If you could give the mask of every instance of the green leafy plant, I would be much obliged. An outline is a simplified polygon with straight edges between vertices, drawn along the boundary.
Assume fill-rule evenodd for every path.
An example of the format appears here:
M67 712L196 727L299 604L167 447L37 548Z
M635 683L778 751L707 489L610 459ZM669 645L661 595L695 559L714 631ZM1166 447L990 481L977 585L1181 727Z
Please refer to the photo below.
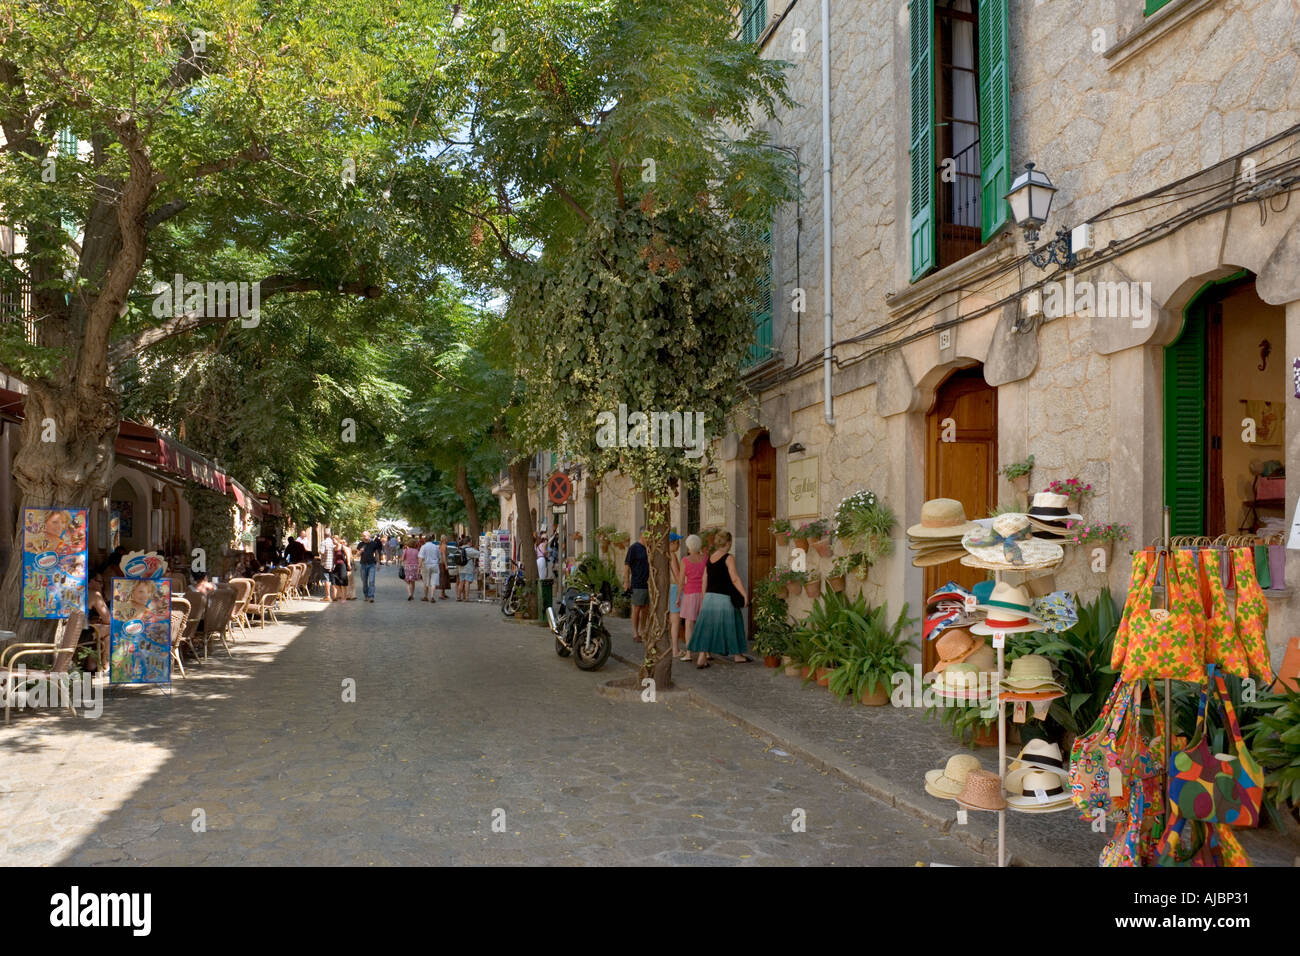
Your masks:
M887 607L883 605L871 609L864 615L858 613L854 605L842 611L848 623L843 638L843 657L827 685L837 697L851 696L856 705L864 693L872 691L879 685L890 687L894 673L908 670L907 650L916 646L907 636L916 621L907 617L908 606L906 604L892 625L887 622Z
M607 583L612 594L621 591L621 585L619 571L613 562L592 555L584 558L568 582L574 586L599 594L602 586Z
M771 524L771 530L776 534L782 534L789 535L792 530L792 525L790 521L786 519L774 519Z
M852 601L839 591L827 590L822 592L800 624L800 645L804 655L801 662L814 669L805 680L814 680L816 667L835 669L848 653L848 634L852 624L851 614L865 617L868 612L865 598L861 596Z
M811 540L819 539L825 537L831 533L830 522L822 518L818 518L802 524L792 532L794 536Z
M997 722L996 709L992 716L985 716L983 705L977 704L966 704L962 705L948 704L944 706L930 705L926 710L927 717L938 717L941 723L949 729L955 739L973 748L975 737L990 730Z
M1034 455L1030 454L1028 458L1022 461L1009 464L1002 469L1000 473L1009 480L1027 476L1032 472L1035 461Z
M1064 480L1051 481L1046 490L1053 494L1065 495L1070 498L1076 500L1081 504L1097 494L1092 485L1083 483L1077 478L1072 477Z
M751 612L755 627L753 645L756 652L765 656L774 655L778 656L787 654L794 628L789 619L788 608L785 596L784 574L775 570L755 585L751 599Z
M893 531L897 522L896 515L872 491L863 490L849 496L842 500L837 508L834 521L837 536L842 540L852 541L857 553L861 555L866 564L870 565L893 552Z
M1079 546L1097 542L1113 543L1119 541L1129 539L1131 526L1126 524L1087 524L1080 522L1074 522L1068 526L1070 540Z
M1249 730L1243 727L1243 733L1253 755L1265 770L1265 800L1271 816L1289 814L1293 820L1300 820L1300 691L1287 688L1246 704L1255 718Z

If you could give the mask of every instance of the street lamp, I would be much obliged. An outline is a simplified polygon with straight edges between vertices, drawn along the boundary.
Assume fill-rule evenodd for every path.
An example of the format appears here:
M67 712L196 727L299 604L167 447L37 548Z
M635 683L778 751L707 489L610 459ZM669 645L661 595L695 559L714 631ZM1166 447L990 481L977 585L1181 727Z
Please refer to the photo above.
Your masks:
M1058 229L1054 238L1041 249L1035 249L1040 229L1048 218L1053 197L1057 189L1043 172L1036 170L1033 163L1026 163L1024 171L1017 176L1005 197L1010 205L1014 219L1024 232L1026 243L1030 246L1029 259L1042 270L1054 263L1070 269L1077 259L1071 249L1070 233L1066 230Z

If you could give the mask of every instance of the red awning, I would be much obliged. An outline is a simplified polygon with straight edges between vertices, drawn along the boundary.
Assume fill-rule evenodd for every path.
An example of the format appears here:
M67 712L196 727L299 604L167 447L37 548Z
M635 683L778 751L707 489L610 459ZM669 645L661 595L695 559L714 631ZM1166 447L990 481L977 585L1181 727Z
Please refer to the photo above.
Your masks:
M263 506L264 514L271 516L281 516L283 513L282 504L278 498L264 494L258 496Z

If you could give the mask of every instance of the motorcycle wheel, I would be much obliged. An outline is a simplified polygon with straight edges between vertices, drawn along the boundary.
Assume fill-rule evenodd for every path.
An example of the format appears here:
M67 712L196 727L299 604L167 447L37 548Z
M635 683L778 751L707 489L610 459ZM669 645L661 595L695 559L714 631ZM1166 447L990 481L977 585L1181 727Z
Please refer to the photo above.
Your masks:
M581 637L576 643L573 656L578 669L593 671L602 667L608 658L612 647L611 639L607 630L602 626L593 636L592 647L589 655L586 649L585 642Z
M503 599L501 608L503 615L509 617L514 615L518 609L518 604L517 589L512 589Z
M558 656L562 658L569 657L571 653L570 649L563 644L558 637L555 640L555 649Z

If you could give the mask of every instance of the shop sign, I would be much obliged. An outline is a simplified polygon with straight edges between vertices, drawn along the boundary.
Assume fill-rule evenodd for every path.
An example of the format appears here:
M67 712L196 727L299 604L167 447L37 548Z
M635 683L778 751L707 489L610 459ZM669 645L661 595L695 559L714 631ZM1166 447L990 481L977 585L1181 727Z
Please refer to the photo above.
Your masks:
M819 456L811 456L801 459L787 462L787 499L786 514L789 519L808 517L815 517L819 515Z
M705 482L702 487L702 501L703 505L702 526L707 528L726 526L728 518L728 510L727 506L729 497L728 486L725 478L720 477Z

